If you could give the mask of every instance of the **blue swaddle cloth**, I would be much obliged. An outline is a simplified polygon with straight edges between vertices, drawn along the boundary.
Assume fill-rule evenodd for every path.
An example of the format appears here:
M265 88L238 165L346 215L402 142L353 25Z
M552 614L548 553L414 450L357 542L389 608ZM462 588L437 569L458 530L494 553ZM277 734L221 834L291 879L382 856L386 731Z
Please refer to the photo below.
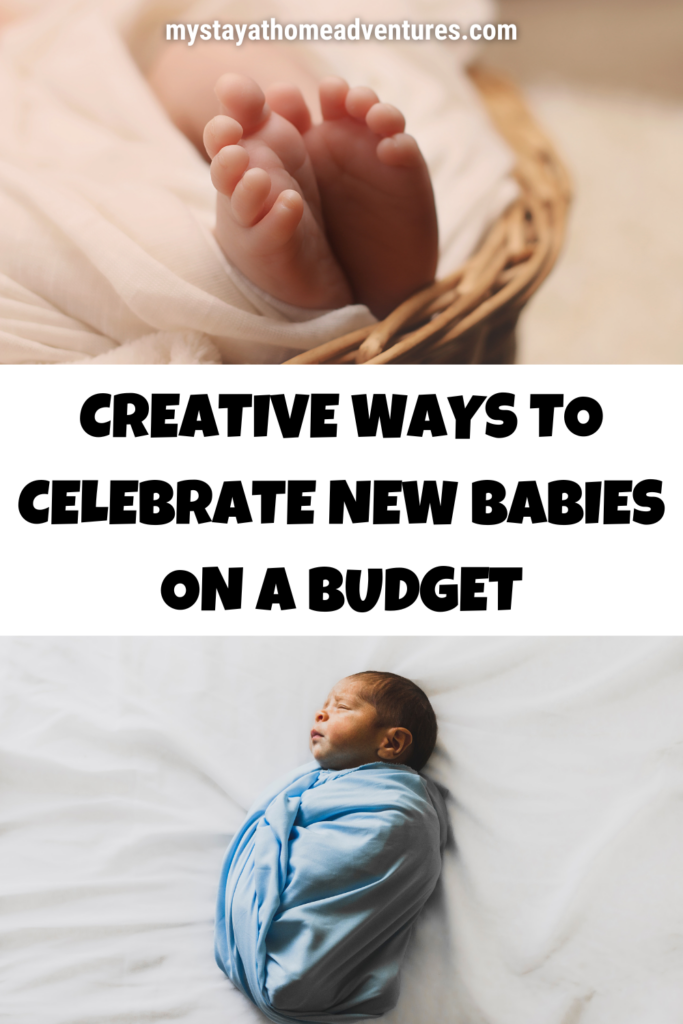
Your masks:
M435 784L407 766L375 763L340 771L323 770L314 762L298 769L256 804L228 850L221 875L216 922L216 960L232 982L273 1021L342 1022L380 1016L394 1006L398 997L400 968L412 925L438 881L447 827L445 804Z

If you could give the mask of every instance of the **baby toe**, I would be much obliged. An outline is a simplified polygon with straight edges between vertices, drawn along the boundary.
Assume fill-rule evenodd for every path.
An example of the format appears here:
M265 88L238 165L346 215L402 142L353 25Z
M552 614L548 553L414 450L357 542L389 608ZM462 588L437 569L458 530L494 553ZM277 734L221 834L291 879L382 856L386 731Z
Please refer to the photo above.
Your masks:
M283 117L290 123L303 135L311 126L311 117L309 109L299 88L291 84L277 82L266 90L266 99L269 107L276 113Z
M231 207L234 217L242 226L250 227L259 221L264 213L265 207L271 188L271 182L270 175L261 168L251 168L246 172L235 186L231 199Z
M246 133L250 133L258 129L267 117L269 112L265 99L265 95L256 82L246 76L232 73L226 73L219 78L215 86L214 90L222 109L222 113L235 119L243 128Z
M368 87L361 86L350 88L346 96L345 105L347 114L353 118L364 122L371 107L379 102L379 100L375 92Z
M424 161L417 143L413 137L404 133L400 133L380 140L377 147L377 157L383 163L390 166L409 168L415 168L422 165Z
M399 109L388 103L379 102L371 106L366 116L366 125L376 134L385 137L392 136L404 132L405 126L405 118Z
M319 96L323 120L337 120L347 116L345 103L349 88L348 84L344 79L334 76L321 80L319 87Z
M241 138L243 134L242 126L235 119L222 115L218 115L209 121L205 127L203 138L205 149L212 160L222 148L235 145Z
M255 232L259 236L263 248L274 249L287 244L292 238L302 218L304 210L303 198L296 190L288 189L280 194L270 210L256 227Z
M235 188L247 169L249 162L249 156L245 149L238 145L230 145L220 149L213 159L211 165L211 176L214 187L220 193L231 197Z

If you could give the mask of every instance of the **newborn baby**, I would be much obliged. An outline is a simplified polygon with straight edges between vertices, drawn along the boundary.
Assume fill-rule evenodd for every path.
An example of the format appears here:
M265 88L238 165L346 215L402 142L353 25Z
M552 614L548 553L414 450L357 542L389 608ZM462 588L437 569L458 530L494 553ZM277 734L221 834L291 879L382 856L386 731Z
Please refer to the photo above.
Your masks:
M227 852L220 883L216 927L216 960L228 976L272 1021L342 1022L380 1016L394 1006L398 997L400 968L413 924L438 881L447 826L445 806L437 787L418 773L432 753L436 737L436 719L426 694L410 680L385 672L363 672L338 682L316 717L310 743L315 760L279 783L257 803Z
M231 72L210 78L226 65L225 48L167 46L147 78L175 123L211 162L211 178L217 191L216 238L228 260L255 284L275 298L300 307L323 310L358 302L366 304L377 317L384 317L404 299L433 280L437 262L438 236L433 194L428 169L415 140L404 132L405 120L398 109L381 101L370 88L351 88L339 77L321 81L317 97L306 73L280 50L252 45L247 54L231 52ZM310 112L320 106L321 123L314 123ZM274 72L287 77L287 84L273 80ZM251 75L267 84L264 93ZM217 99L221 113L211 116Z

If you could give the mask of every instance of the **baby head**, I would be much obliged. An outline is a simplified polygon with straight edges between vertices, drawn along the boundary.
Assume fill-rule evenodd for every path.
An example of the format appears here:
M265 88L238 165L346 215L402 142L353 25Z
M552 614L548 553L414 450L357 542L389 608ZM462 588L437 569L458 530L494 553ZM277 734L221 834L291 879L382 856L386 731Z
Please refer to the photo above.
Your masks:
M434 748L437 730L436 717L426 694L413 682L401 676L388 672L366 671L344 678L334 687L322 708L317 712L309 746L320 767L335 770L347 769L374 762L407 765L419 771L426 763Z

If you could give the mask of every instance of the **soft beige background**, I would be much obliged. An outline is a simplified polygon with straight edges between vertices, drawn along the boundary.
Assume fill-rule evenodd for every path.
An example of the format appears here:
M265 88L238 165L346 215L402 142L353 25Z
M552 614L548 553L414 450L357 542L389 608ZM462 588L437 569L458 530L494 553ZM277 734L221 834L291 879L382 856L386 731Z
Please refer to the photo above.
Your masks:
M526 310L521 323L520 361L530 363L683 362L683 2L672 0L499 0L500 20L518 24L518 41L514 44L491 44L482 50L482 60L521 81L539 117L563 153L574 179L576 195L566 247L556 270Z

